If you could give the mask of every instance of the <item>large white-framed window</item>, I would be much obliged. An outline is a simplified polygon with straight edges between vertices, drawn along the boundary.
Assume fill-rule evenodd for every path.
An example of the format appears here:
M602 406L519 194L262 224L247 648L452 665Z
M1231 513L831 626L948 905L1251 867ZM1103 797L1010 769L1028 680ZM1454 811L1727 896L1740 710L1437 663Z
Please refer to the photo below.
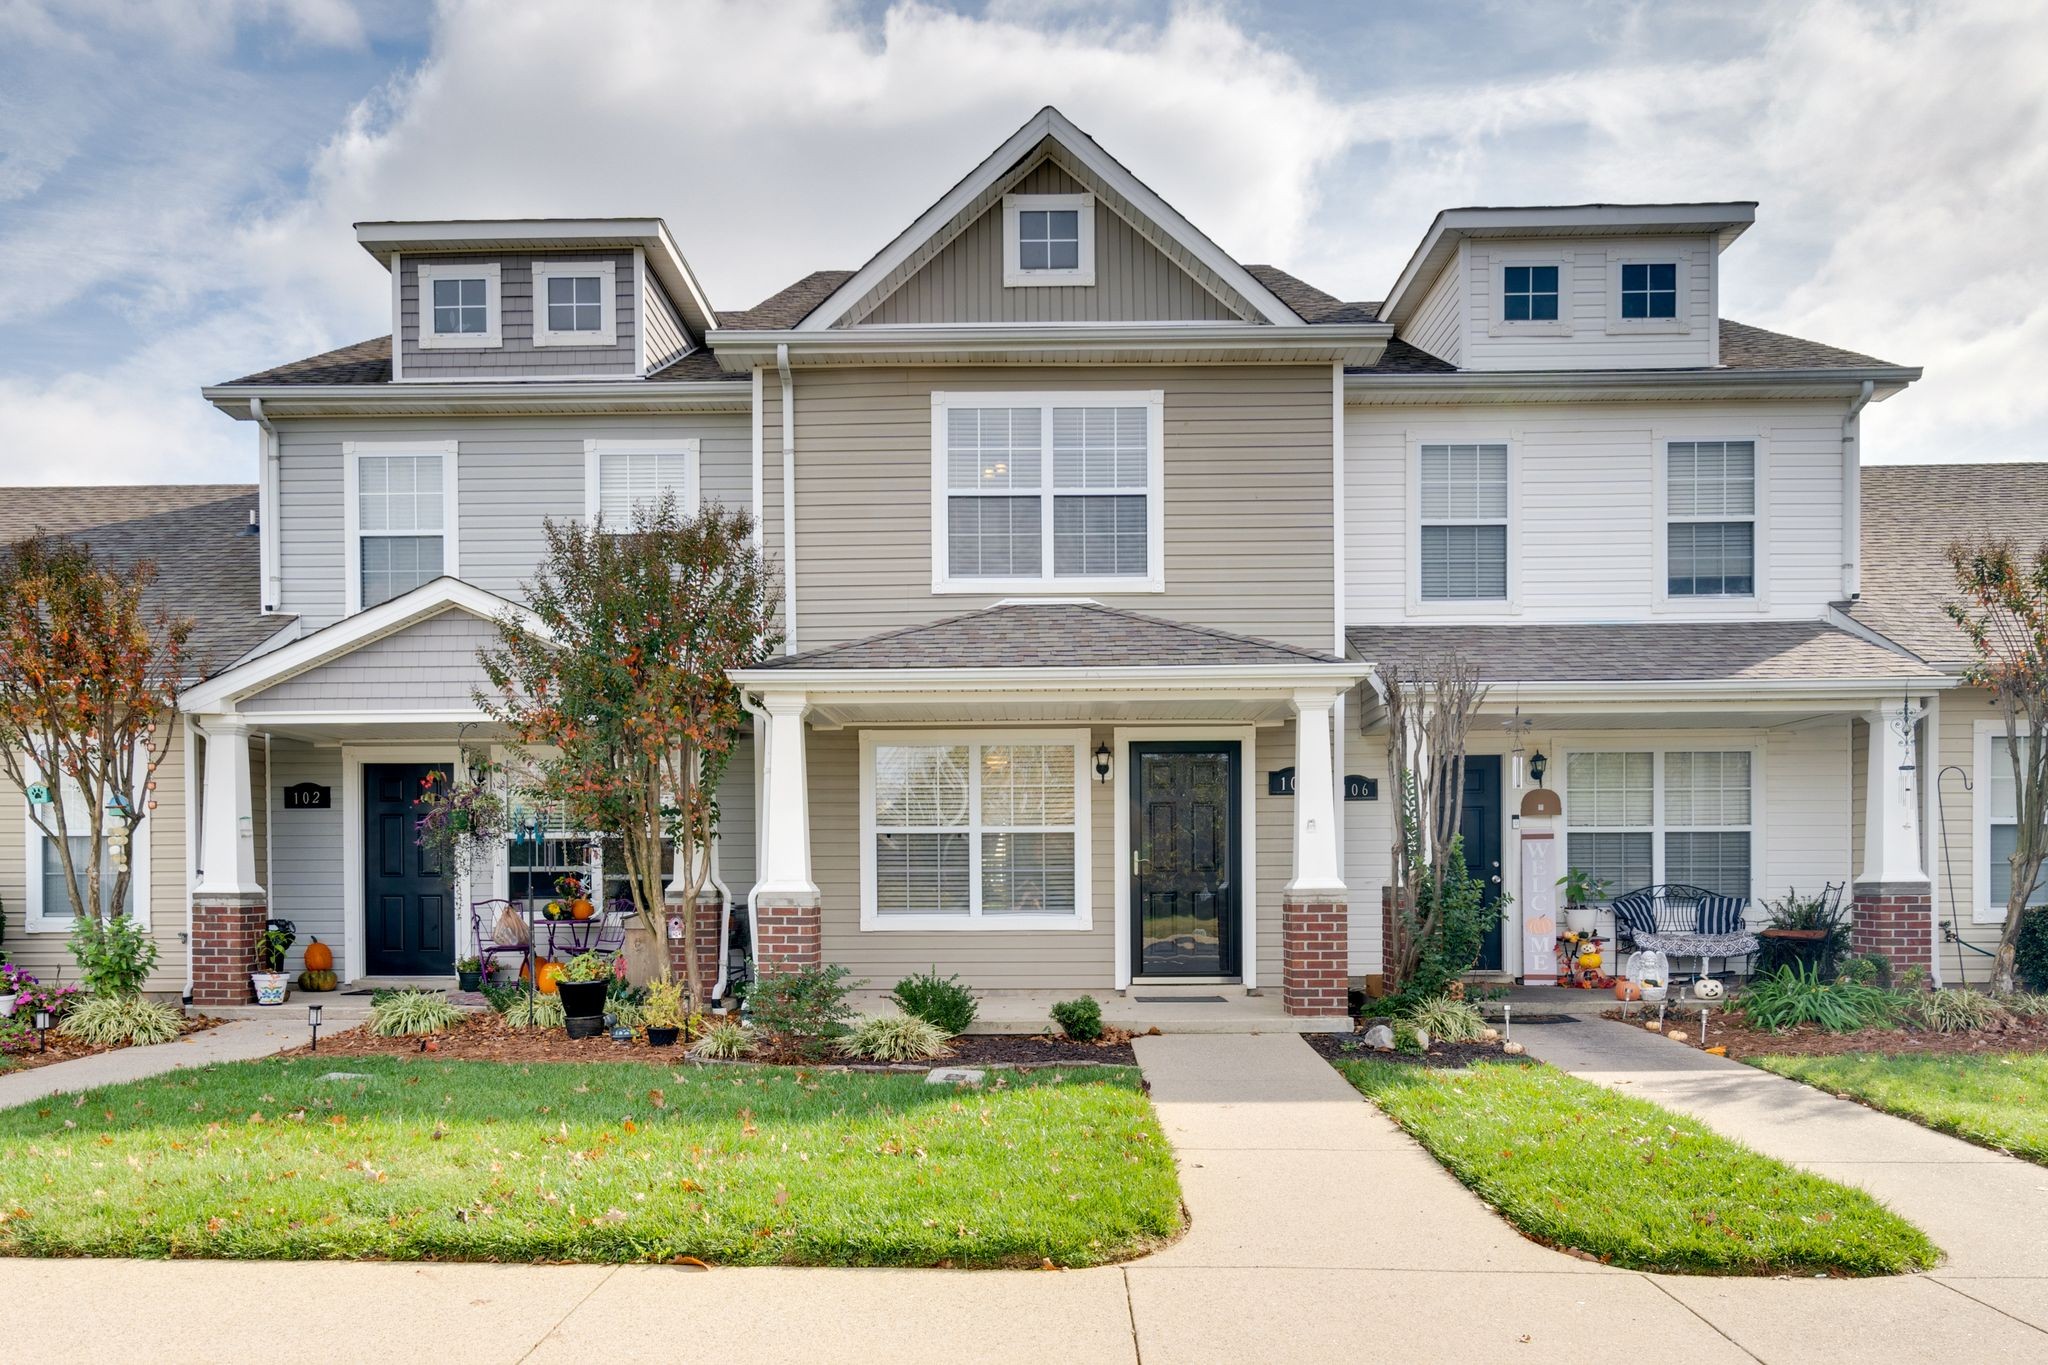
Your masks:
M1637 333L1684 333L1691 330L1686 316L1691 285L1692 260L1690 251L1675 250L1649 254L1610 253L1608 264L1608 308L1607 331L1612 334Z
M1013 194L1004 197L1004 284L1009 287L1060 286L1092 286L1095 282L1094 226L1096 201L1090 193L1070 194Z
M423 349L472 349L499 348L502 344L501 269L496 262L458 264L445 262L421 261L417 266L417 345Z
M344 442L344 564L346 608L350 613L388 601L440 576L459 577L456 441Z
M1509 441L1498 440L1420 441L1413 446L1414 545L1412 601L1430 609L1450 604L1482 604L1498 609L1512 600L1514 539L1512 522L1513 454Z
M1752 436L1737 438L1660 438L1658 479L1662 529L1659 548L1661 600L1673 604L1756 602L1762 601L1763 527L1760 490L1764 485L1764 453L1761 441Z
M1090 926L1089 732L1085 730L967 732L862 732L860 743L862 930L1087 930Z
M1975 868L1972 922L1995 924L2004 922L2013 881L2010 860L2019 832L2016 776L2011 758L2011 744L2002 721L1977 721L1974 727L1974 760L1977 779L1974 785ZM2029 906L2048 906L2048 876L2043 877L2029 898ZM2023 732L2018 739L2023 758L2032 738Z
M29 933L69 933L75 921L58 841L37 825L38 812L54 830L57 821L48 806L24 806L25 846L24 930ZM64 802L64 822L78 884L84 891L90 840L90 812L76 783L66 780L51 786L52 798ZM152 821L144 819L129 846L130 879L122 909L141 926L148 927L150 911L150 837ZM116 874L109 851L103 850L101 864L103 909L112 908L111 887Z
M616 344L616 266L612 260L535 261L532 266L533 345L538 346L610 346Z
M1564 752L1565 864L1608 882L1614 896L1651 884L1682 883L1725 895L1755 896L1759 861L1754 816L1760 801L1761 754L1753 747L1578 749Z
M933 393L933 591L938 592L1163 592L1163 391L1090 393Z
M1537 335L1569 335L1574 330L1570 294L1574 264L1571 252L1512 252L1494 255L1490 261L1489 336Z
M608 531L630 530L636 509L658 505L664 496L673 493L680 515L693 516L699 504L699 442L697 438L665 439L586 439L585 447L586 516L594 521L601 515Z

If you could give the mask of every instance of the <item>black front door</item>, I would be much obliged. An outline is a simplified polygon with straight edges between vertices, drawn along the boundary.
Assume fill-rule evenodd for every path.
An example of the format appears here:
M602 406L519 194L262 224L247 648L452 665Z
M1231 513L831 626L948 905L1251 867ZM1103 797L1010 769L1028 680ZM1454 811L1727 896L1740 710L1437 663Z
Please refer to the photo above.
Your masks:
M364 898L368 972L373 975L443 975L453 971L454 911L451 878L432 853L419 846L415 831L423 782L430 772L445 770L422 764L370 764L365 766Z
M1502 893L1502 843L1501 796L1502 758L1498 755L1468 755L1465 761L1465 776L1460 825L1467 870L1485 882L1485 904L1490 908L1498 907ZM1491 923L1481 947L1476 967L1480 970L1499 971L1503 965L1503 931L1498 916Z
M1233 741L1162 741L1131 744L1133 970L1136 977L1237 977L1240 972L1239 777L1240 745Z

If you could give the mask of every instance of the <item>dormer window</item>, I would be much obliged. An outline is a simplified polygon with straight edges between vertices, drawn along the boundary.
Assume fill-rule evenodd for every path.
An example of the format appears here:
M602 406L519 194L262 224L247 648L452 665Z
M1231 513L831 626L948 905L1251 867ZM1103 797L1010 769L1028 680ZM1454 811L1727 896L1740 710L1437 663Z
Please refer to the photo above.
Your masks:
M1677 318L1677 266L1675 262L1626 263L1621 264L1621 315L1624 320L1671 320Z
M500 269L496 263L470 264L423 262L417 267L419 302L418 345L422 348L495 348L501 345Z
M535 346L611 346L616 343L615 298L616 267L612 261L535 262L533 268Z
M1095 200L1090 194L1064 195L1009 195L1004 199L1004 282L1007 287L1054 286L1089 286L1095 283L1094 252Z
M1559 314L1559 268L1554 265L1509 265L1504 268L1503 317L1508 322L1538 321L1543 322L1557 321Z

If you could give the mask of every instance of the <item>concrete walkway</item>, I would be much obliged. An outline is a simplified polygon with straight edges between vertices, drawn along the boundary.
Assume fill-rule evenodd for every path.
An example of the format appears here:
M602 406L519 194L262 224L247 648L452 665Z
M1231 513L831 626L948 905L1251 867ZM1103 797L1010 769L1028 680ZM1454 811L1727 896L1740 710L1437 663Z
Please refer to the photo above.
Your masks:
M2048 1358L2048 1335L1928 1277L1863 1282L1690 1280L1613 1270L1540 1248L1516 1236L1291 1034L1141 1038L1139 1057L1180 1160L1193 1225L1180 1243L1133 1265L1072 1272L835 1271L304 1263L0 1262L0 1301L9 1305L9 1333L40 1361L331 1361L662 1361L708 1352L748 1361L927 1362L1327 1362L1334 1359L1549 1362L1931 1360L2016 1361Z
M126 1048L0 1076L0 1109L55 1095L146 1078L175 1069L265 1057L306 1042L310 1035L302 1013L296 1016L234 1021L166 1043L136 1048Z

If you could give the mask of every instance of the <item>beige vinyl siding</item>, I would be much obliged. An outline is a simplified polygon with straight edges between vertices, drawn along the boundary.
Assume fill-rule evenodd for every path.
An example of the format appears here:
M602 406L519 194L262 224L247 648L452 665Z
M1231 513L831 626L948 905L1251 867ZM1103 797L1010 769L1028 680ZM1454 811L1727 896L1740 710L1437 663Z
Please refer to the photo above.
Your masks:
M1467 241L1460 250L1466 289L1459 365L1469 370L1616 369L1711 366L1718 363L1715 280L1718 261L1712 238L1702 237L1605 239L1567 238ZM1682 269L1677 310L1688 331L1609 331L1610 258L1633 260L1690 260L1689 268ZM1557 264L1560 268L1559 320L1572 324L1568 336L1531 331L1492 334L1500 311L1492 267L1497 259L1513 264Z
M597 374L627 376L635 373L640 306L631 252L552 251L494 254L489 256L400 254L398 335L401 347L401 379L546 378ZM495 347L422 349L417 345L421 329L418 266L423 261L454 266L495 263L500 267L501 345ZM614 267L615 342L611 346L534 346L533 263L610 261Z
M1812 620L1840 595L1841 502L1840 403L1808 400L1792 402L1516 405L1473 409L1351 407L1346 412L1347 617L1354 624L1426 619L1426 609L1408 612L1411 537L1408 464L1413 443L1435 439L1508 441L1519 458L1519 473L1510 493L1520 597L1517 621L1644 621L1704 615ZM1658 464L1670 439L1759 438L1759 567L1766 604L1760 608L1746 600L1660 602Z
M1331 372L1329 367L1131 367L1088 368L849 369L799 372L796 378L798 645L809 649L982 608L1002 595L932 592L932 391L1164 390L1164 593L1090 593L1107 604L1247 635L1327 650L1331 635ZM768 549L782 561L779 385L768 384L764 404L764 501ZM1062 595L1057 580L1046 584L1047 595Z
M1789 726L1765 732L1764 806L1767 819L1759 823L1764 843L1761 881L1765 897L1777 897L1795 890L1804 895L1815 895L1827 884L1844 885L1844 900L1853 881L1851 792L1853 769L1849 718L1839 717L1802 726ZM1752 927L1763 924L1766 912L1758 905L1751 916Z
M1975 728L1981 722L2004 724L1991 694L1979 688L1960 687L1940 694L1938 764L1943 771L1954 765L1963 771L1937 773L1939 803L1930 802L1928 842L1931 875L1935 878L1935 919L1954 922L1963 942L1983 952L1945 942L1939 945L1941 977L1946 984L1957 984L1958 970L1971 985L1989 982L1993 962L1986 954L1995 951L2003 929L2003 907L1999 906L1989 922L1979 922L1979 908L1989 892L1978 884L1979 832L1976 822L1974 790L1965 790L1962 774L1974 785L1988 782L1990 774L1976 771ZM1858 849L1862 847L1862 829L1858 825Z
M156 809L144 816L150 856L148 899L151 937L158 949L158 961L144 988L154 995L181 996L184 989L186 958L182 936L187 928L188 892L185 797L184 718L174 721L167 755L157 772ZM0 903L4 903L6 958L46 982L79 985L79 972L68 946L68 932L26 932L28 825L23 794L10 782L0 781Z
M576 519L585 514L585 439L696 438L700 444L700 494L736 506L749 506L752 450L749 418L744 412L635 417L503 417L365 422L312 421L279 423L281 455L279 531L284 577L282 610L300 615L307 630L330 624L344 613L344 441L457 441L459 566L466 581L503 596L517 599L544 551L543 518Z
M1385 732L1365 734L1359 732L1357 710L1365 700L1356 690L1351 694L1345 737L1345 772L1379 780L1379 800L1343 802L1340 815L1343 827L1344 873L1350 904L1349 971L1353 978L1381 972L1383 959L1381 896L1391 879L1394 801L1392 784L1387 777Z
M1006 287L1004 283L1004 208L1000 199L933 258L856 322L869 324L1109 321L1227 321L1238 315L1150 243L1104 202L1096 203L1094 227L1095 285ZM1081 185L1059 167L1047 161L1028 173L1011 194L1070 194L1084 191Z
M1464 328L1467 279L1461 267L1462 250L1445 267L1427 293L1409 323L1399 331L1402 339L1438 358L1455 365L1461 364L1464 342Z

